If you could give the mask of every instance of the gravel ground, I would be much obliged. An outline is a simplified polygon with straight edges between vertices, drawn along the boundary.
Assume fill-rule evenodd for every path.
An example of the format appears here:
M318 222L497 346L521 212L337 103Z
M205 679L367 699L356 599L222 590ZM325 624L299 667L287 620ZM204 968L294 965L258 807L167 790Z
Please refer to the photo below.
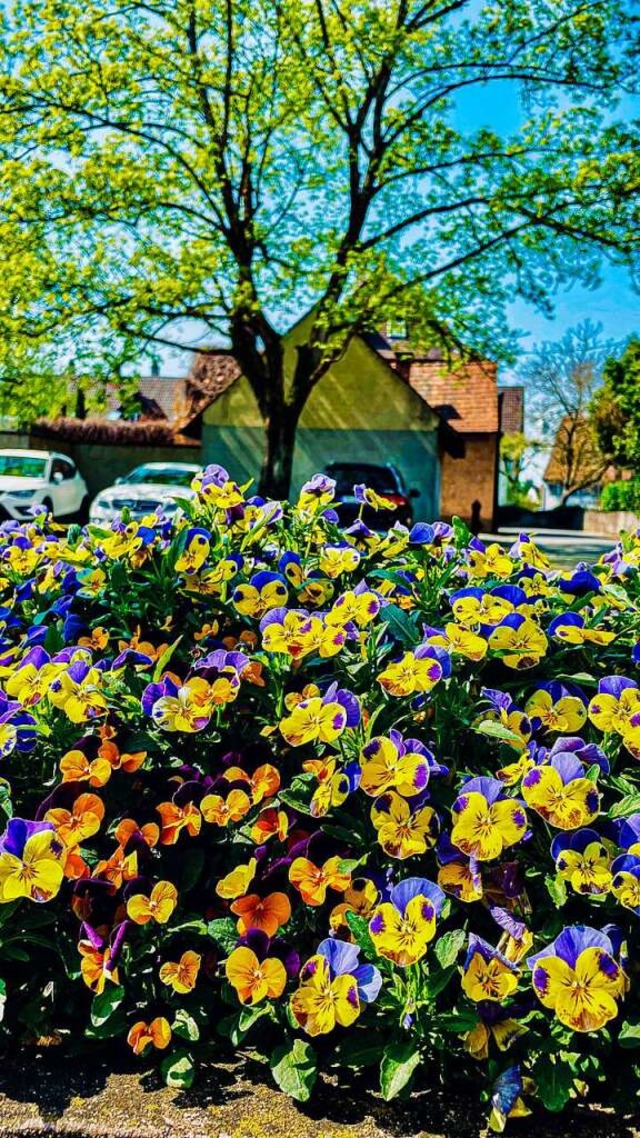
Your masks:
M0 1066L0 1136L58 1135L62 1138L478 1138L486 1134L484 1113L474 1101L454 1091L429 1090L413 1095L409 1101L386 1104L363 1084L324 1083L305 1107L293 1103L265 1081L265 1069L256 1064L215 1065L188 1091L171 1090L161 1085L155 1072L141 1073L127 1062L89 1062L54 1054L50 1049L3 1056ZM640 1138L635 1119L617 1117L611 1112L579 1108L557 1119L547 1115L513 1122L510 1132L515 1138Z

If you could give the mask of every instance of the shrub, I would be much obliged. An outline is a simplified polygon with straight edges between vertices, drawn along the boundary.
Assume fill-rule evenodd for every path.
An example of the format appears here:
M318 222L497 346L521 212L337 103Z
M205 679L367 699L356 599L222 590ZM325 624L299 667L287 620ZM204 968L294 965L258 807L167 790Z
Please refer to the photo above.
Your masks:
M607 484L602 491L600 502L602 509L608 511L640 511L640 479L631 479L626 481L620 481Z
M157 1061L170 1085L189 1086L199 1059L239 1048L266 1060L279 1087L304 1101L320 1069L379 1067L382 1094L391 1099L428 1071L445 1080L483 1080L496 1130L536 1098L555 1111L579 1094L630 1102L638 1092L638 914L640 910L640 689L637 683L639 537L630 537L592 569L554 570L524 534L509 551L474 540L460 522L372 532L360 521L342 533L332 507L333 483L322 475L306 484L295 507L245 497L224 471L214 466L196 480L197 496L172 523L159 517L65 530L42 519L2 526L1 805L8 819L0 845L0 966L6 998L3 1031L12 1042L47 1037L109 1041ZM373 493L356 488L370 509L385 505Z

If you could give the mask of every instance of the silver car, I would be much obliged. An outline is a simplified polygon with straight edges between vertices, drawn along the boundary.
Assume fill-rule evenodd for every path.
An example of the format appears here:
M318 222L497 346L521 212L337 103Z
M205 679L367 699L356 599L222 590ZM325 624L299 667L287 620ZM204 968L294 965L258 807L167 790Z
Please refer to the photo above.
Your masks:
M188 499L195 496L190 484L195 476L202 468L198 464L167 463L148 463L138 466L125 476L116 480L114 485L101 491L90 506L89 519L92 524L109 524L126 507L134 520L139 520L161 507L165 515L170 516L178 510L177 499Z

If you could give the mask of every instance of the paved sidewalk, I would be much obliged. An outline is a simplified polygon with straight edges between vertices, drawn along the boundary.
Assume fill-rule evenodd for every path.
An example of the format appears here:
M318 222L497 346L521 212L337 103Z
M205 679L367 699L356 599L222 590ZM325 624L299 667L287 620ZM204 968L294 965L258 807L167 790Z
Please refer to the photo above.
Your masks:
M134 1067L129 1059L102 1061L67 1058L50 1050L30 1050L4 1057L0 1067L0 1137L54 1135L64 1138L485 1138L486 1108L454 1087L446 1092L437 1087L412 1095L409 1101L386 1104L361 1080L351 1082L346 1072L343 1081L323 1082L308 1105L299 1106L274 1089L263 1066L256 1063L219 1064L204 1071L190 1091L171 1090L161 1085L157 1073ZM518 1120L508 1132L517 1138L640 1138L631 1121L606 1112L577 1107L572 1114L559 1116L537 1114L534 1118Z
M615 543L608 538L579 531L544 529L536 530L531 527L525 531L535 538L536 543L550 558L554 566L568 567L576 564L580 561L594 562L613 548ZM504 545L511 545L522 531L516 528L505 527L494 533L480 533L480 539L486 542L496 541Z

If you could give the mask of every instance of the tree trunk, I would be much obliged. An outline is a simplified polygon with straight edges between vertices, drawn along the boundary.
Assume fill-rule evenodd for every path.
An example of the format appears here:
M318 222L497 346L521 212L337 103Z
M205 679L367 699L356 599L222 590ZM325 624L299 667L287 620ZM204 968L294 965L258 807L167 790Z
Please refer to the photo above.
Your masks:
M296 430L299 418L299 410L286 402L273 400L265 420L265 445L261 470L259 489L260 494L267 498L286 499L290 491Z

